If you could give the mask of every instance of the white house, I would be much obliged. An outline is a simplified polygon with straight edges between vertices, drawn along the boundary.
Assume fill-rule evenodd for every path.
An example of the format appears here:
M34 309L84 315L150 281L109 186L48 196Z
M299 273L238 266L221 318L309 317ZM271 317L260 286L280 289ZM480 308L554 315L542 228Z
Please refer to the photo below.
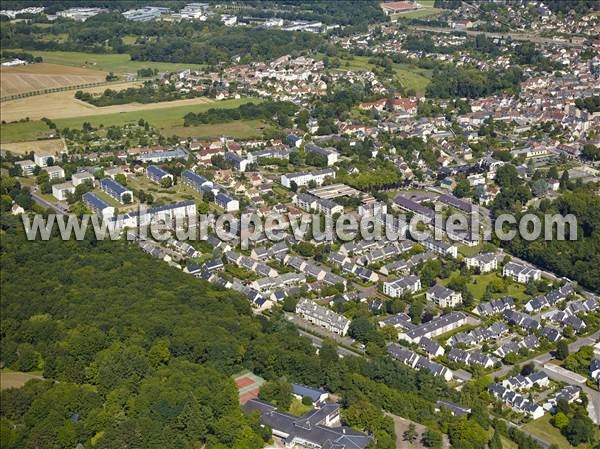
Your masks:
M495 253L483 253L470 257L464 258L467 268L474 268L478 269L481 273L485 273L493 271L497 269L497 259Z
M393 297L398 297L402 296L406 292L415 293L421 289L421 282L418 276L411 275L391 281L383 283L383 292L387 295Z
M426 295L426 299L430 301L443 308L454 307L462 303L462 294L454 291L443 286L439 284L436 284L427 291Z
M520 283L527 283L530 281L538 281L541 277L541 271L532 267L522 264L514 262L508 262L503 268L503 276L508 277Z

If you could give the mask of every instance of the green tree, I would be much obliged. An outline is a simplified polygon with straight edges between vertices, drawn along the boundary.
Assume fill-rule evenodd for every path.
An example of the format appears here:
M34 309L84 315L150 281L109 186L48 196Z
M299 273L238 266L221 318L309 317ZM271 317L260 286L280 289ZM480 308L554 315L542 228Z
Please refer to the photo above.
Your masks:
M434 449L438 449L442 447L442 442L443 442L441 433L429 429L423 433L421 438L422 444L426 447Z
M560 360L564 360L568 357L569 353L569 349L568 344L565 340L561 340L557 343L556 352L556 357Z
M403 436L404 440L409 442L411 445L417 439L418 435L416 429L416 427L414 423L410 423L408 428L404 431Z

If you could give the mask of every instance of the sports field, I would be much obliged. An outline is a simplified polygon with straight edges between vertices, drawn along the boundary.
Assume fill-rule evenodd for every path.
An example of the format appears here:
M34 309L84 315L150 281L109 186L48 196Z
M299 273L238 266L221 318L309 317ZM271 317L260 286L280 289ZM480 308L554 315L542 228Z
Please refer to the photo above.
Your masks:
M75 67L46 63L38 63L21 66L0 68L1 83L0 84L0 96L4 96L55 88L59 88L78 85L101 82L105 81L106 73L102 71L85 68Z
M44 62L48 63L87 68L118 74L130 73L135 74L140 68L154 68L162 72L182 70L187 68L194 69L201 69L205 66L201 64L186 64L162 62L142 61L132 61L129 54L99 54L78 52L50 51L24 50L36 56L41 56Z
M232 377L238 388L239 393L240 403L243 404L249 400L258 397L261 385L265 382L262 378L248 371L246 371Z

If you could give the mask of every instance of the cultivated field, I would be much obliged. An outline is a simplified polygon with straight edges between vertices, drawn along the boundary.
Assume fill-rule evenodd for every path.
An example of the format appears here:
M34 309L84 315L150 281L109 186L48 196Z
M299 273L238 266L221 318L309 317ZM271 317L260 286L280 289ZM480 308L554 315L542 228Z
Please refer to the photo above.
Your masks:
M187 68L194 69L202 69L204 66L200 64L186 64L162 62L140 61L132 61L129 54L100 54L77 52L47 51L25 50L35 56L41 56L45 62L55 64L95 69L118 74L123 74L127 73L134 74L141 68L154 68L162 72L182 70Z
M74 98L74 91L64 91L13 100L3 103L0 113L1 120L8 122L17 121L27 117L31 120L38 120L45 117L53 120L81 116L104 115L118 113L161 109L184 106L207 104L214 102L214 100L202 97L183 100L142 104L136 103L98 107ZM87 92L102 92L108 88L118 90L139 85L139 83L124 83L113 86L101 86L83 90Z
M36 91L46 89L66 87L105 81L106 73L102 71L47 63L39 63L22 66L12 67L2 67L0 70L1 81L0 86L0 96L4 96Z
M3 143L0 149L12 152L14 154L26 154L30 152L55 154L66 149L66 145L62 139L51 139L49 140L39 140L10 143Z
M155 103L144 105L132 105L114 106L119 108L134 106L130 109L119 112L106 113L107 109L113 107L89 109L84 113L76 114L70 113L68 118L60 118L54 120L59 128L81 128L84 122L89 122L95 127L106 126L118 126L128 123L137 122L141 117L157 128L165 135L170 136L187 129L183 127L183 117L190 112L203 112L211 108L234 108L251 101L257 103L261 101L261 99L249 98L226 100L216 102L201 98L189 100L179 100L172 102ZM0 130L1 143L30 141L43 136L50 131L45 123L40 120L29 120L31 121L2 124ZM192 133L195 126L186 130ZM206 127L200 131L206 133Z

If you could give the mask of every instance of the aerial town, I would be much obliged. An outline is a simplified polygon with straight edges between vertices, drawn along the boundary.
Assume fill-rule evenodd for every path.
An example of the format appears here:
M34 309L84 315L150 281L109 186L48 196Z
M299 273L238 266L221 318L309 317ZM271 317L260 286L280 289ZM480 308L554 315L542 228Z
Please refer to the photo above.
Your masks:
M283 448L355 449L374 448L555 449L600 448L600 4L595 1L510 1L410 0L404 1L140 2L70 1L8 1L2 4L1 119L1 352L0 435L3 447L110 448L132 447ZM309 215L322 224L348 217L384 228L383 238L320 238L318 229L296 225ZM115 241L89 236L65 241L58 235L84 217L119 226ZM158 217L171 229L194 228L198 216L204 217L205 236L189 239L150 236L148 217ZM268 226L250 230L231 226L218 234L223 216L269 222L275 213L284 227L274 239ZM554 228L547 217L560 214L577 220ZM37 218L50 224L39 236L29 237ZM537 224L546 228L532 238L526 233ZM454 217L465 219L465 229L455 226Z

